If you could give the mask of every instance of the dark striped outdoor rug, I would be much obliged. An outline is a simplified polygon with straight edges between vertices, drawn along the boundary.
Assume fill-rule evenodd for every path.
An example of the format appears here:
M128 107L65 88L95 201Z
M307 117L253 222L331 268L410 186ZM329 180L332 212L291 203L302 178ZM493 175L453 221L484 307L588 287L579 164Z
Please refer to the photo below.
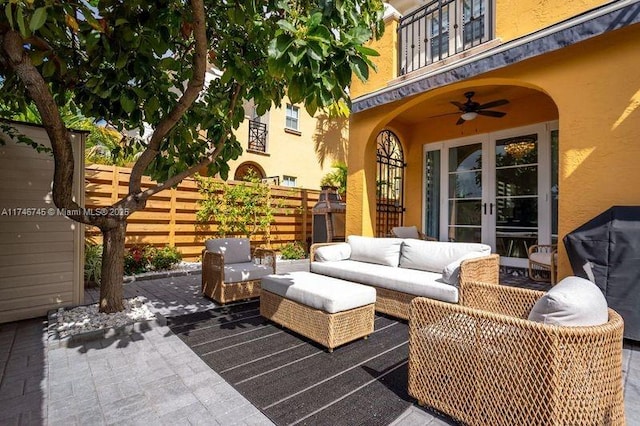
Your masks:
M406 323L389 317L376 315L374 332L367 341L361 339L338 348L331 354L318 345L303 337L273 324L259 315L259 303L255 301L169 319L169 324L172 330L215 371L278 425L311 424L352 425L387 425L400 416L412 403L407 390L408 328Z

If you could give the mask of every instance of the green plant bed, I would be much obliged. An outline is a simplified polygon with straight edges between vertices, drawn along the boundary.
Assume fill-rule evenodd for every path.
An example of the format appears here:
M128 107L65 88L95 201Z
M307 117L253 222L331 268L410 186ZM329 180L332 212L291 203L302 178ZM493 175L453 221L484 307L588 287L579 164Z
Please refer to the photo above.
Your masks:
M307 254L305 246L301 243L296 241L296 242L286 244L281 248L279 250L281 257L281 259L286 260L290 260L303 259L307 258Z

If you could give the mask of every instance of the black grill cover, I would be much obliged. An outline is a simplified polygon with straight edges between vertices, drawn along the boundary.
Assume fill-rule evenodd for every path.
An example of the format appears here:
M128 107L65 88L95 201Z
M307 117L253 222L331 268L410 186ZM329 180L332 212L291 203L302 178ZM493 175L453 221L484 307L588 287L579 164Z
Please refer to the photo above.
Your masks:
M574 275L589 279L603 291L609 306L620 314L624 320L624 337L635 340L640 340L640 206L614 206L564 237L564 242Z

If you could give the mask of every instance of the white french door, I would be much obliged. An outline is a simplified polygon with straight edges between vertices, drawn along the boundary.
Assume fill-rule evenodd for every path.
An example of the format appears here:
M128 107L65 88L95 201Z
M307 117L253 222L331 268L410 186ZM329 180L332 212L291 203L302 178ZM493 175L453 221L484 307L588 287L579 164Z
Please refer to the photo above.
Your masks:
M544 123L534 125L424 145L424 197L423 220L425 232L443 241L480 242L491 245L492 251L501 255L502 265L525 267L528 247L534 244L550 244L552 228L551 178L552 156L550 140L552 131L558 132L555 123Z

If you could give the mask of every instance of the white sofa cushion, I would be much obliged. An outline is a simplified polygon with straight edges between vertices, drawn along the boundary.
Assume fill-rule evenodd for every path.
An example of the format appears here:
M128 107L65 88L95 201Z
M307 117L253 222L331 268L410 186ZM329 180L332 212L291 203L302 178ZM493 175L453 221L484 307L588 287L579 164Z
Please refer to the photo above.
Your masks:
M398 238L380 238L357 236L349 236L347 241L351 247L351 253L350 260L358 261L389 266L397 267L399 263L401 247L403 240Z
M458 303L458 289L444 282L440 273L436 273L410 269L402 269L350 260L333 262L311 262L311 271L315 273L396 291L453 303Z
M209 239L205 241L205 246L207 251L223 254L225 264L245 263L251 261L251 252L249 239L245 238L221 238L217 239Z
M251 262L242 263L225 264L224 269L224 283L233 283L251 280L256 280L273 273L273 269L266 265L257 265Z
M314 259L318 261L335 261L346 260L350 258L351 252L351 248L350 244L346 243L339 243L330 245L326 246L316 247Z
M473 243L458 243L446 242L426 241L411 239L404 239L400 259L400 268L406 268L441 273L446 266L470 252L478 252L488 256L491 251L491 247L485 244Z
M528 317L529 320L548 324L567 326L595 326L607 323L608 319L608 309L606 300L601 290L591 281L578 277L571 276L563 279L540 298L533 307Z
M445 282L451 285L458 286L460 277L460 267L463 261L476 258L483 257L487 256L487 253L481 252L471 252L464 255L458 259L452 262L445 267L442 272L442 277Z
M310 307L330 313L336 313L375 303L376 299L376 292L374 288L312 273L299 271L280 275L270 275L262 279L261 284L262 289Z

